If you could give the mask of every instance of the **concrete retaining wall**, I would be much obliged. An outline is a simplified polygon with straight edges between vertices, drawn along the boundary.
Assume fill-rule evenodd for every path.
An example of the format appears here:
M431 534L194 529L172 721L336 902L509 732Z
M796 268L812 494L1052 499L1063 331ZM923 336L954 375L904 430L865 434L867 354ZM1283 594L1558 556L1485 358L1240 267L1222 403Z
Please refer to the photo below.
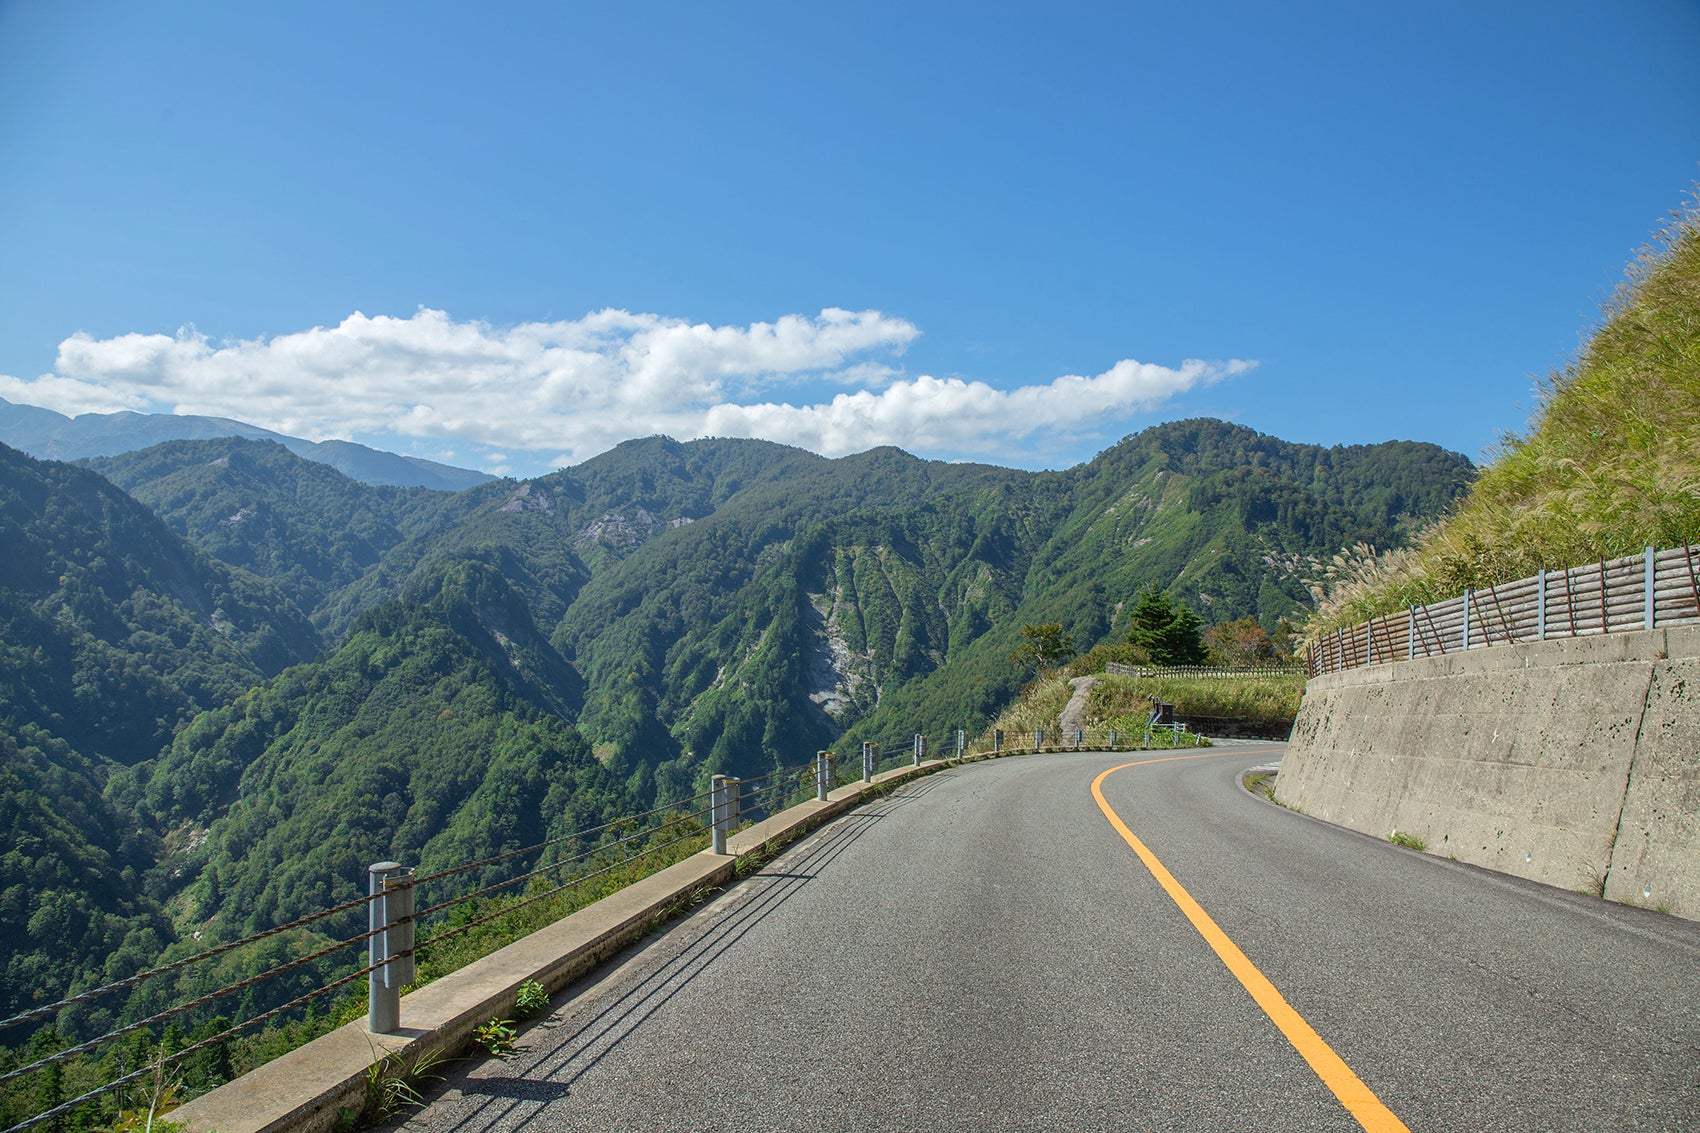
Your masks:
M1428 851L1569 889L1582 889L1700 919L1700 626L1513 645L1328 674L1310 680L1276 784L1276 799L1323 819L1384 838L1400 831L1425 841Z

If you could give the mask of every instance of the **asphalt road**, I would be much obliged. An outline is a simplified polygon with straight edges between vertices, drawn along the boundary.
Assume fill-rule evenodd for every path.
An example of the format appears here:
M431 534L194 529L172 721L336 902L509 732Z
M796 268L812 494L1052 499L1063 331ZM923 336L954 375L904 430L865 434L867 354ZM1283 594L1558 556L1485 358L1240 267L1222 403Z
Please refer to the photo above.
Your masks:
M1127 753L1013 757L939 773L834 823L628 955L618 967L555 998L553 1016L525 1033L519 1056L471 1065L403 1128L412 1133L686 1130L1350 1130L1365 1129L1260 1006L1100 809L1090 789L1100 772L1144 757ZM1280 752L1268 745L1123 768L1102 782L1106 803L1392 1118L1412 1131L1700 1130L1700 924L1527 883L1338 829L1258 799L1238 786L1240 772Z

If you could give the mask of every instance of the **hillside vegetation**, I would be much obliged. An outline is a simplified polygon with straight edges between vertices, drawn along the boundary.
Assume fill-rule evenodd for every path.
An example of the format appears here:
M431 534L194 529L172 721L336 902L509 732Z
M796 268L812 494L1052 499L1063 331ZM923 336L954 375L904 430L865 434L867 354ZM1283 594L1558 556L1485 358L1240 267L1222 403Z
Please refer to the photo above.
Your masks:
M712 773L755 776L862 737L981 729L1029 676L1008 661L1024 623L1054 623L1083 650L1124 639L1147 591L1185 602L1209 628L1252 619L1273 634L1308 602L1304 582L1331 553L1354 542L1396 545L1457 497L1474 472L1466 459L1428 445L1298 446L1220 421L1189 420L1146 429L1077 468L1047 473L926 461L889 447L834 460L764 441L642 439L537 481L492 481L455 493L361 484L263 439L180 440L75 467L0 450L0 816L16 834L0 865L0 1015L77 991L351 895L369 862L387 857L429 869L530 844L697 793ZM151 1006L145 998L61 1014L64 1033L87 1034ZM246 960L213 976L247 975Z
M1101 674L1088 695L1081 727L1086 730L1113 729L1126 736L1142 733L1154 699L1174 705L1177 715L1264 721L1290 721L1296 716L1305 683L1303 675L1258 677L1138 677ZM1043 674L1024 688L1019 698L1001 712L988 730L1001 729L1010 734L1031 734L1036 728L1057 734L1060 714L1073 696L1065 670Z
M317 653L320 641L297 608L260 580L196 553L147 510L101 477L68 465L38 461L0 446L0 731L0 825L9 833L0 864L0 1010L59 997L77 980L148 960L171 938L160 909L140 884L161 850L156 832L106 791L112 774L153 759L196 714L226 703L259 681Z
M1636 553L1646 546L1680 546L1700 540L1700 201L1698 197L1636 258L1594 332L1573 363L1545 379L1539 411L1526 434L1506 437L1496 457L1449 516L1423 534L1414 547L1375 559L1342 557L1310 629L1319 632L1418 604L1454 597L1468 587L1488 586L1554 569Z
M505 579L513 599L563 662L555 698L607 768L639 795L665 802L695 793L710 772L753 775L800 758L852 729L851 740L886 730L978 729L1017 692L1024 677L1005 661L1023 622L1060 622L1082 647L1125 635L1130 601L1153 584L1216 624L1251 616L1272 632L1308 605L1306 581L1333 552L1357 542L1397 546L1462 492L1474 470L1462 457L1417 442L1328 448L1292 444L1220 421L1190 420L1146 429L1075 469L1043 473L925 461L888 447L834 460L764 441L638 439L573 468L528 482L496 481L451 496L346 483L270 444L241 440L178 442L96 463L208 554L263 576L303 603L331 642L342 639L366 612L403 594L448 561L476 561Z
M353 480L327 465L294 456L274 441L231 438L169 442L123 456L90 459L83 462L161 516L180 535L217 560L268 578L305 611L316 612L330 593L360 579L409 534L432 523L450 498L445 493L421 488L374 486Z

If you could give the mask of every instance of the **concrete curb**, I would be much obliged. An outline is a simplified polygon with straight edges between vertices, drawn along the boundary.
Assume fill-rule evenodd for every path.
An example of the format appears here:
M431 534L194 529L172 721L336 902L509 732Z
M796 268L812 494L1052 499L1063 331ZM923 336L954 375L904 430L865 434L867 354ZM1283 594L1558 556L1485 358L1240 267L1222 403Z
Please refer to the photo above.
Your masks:
M807 800L729 837L726 856L704 851L622 889L402 998L403 1031L390 1035L371 1034L364 1020L354 1021L172 1111L170 1119L202 1133L322 1133L338 1125L341 1110L363 1107L369 1067L389 1053L409 1064L429 1054L453 1056L470 1046L474 1028L491 1019L511 1016L518 987L529 979L541 983L551 995L641 938L697 894L733 882L742 860L757 863L827 822L905 782L956 765L991 757L986 754L949 760L929 760L876 775L871 784L856 782L831 791L826 802Z

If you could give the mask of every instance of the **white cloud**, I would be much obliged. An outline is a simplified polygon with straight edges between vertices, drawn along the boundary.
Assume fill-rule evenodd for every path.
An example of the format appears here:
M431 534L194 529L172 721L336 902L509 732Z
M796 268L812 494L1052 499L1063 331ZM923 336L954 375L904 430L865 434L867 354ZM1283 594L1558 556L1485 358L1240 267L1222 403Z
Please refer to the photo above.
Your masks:
M877 394L867 390L837 394L829 404L800 406L786 404L716 405L707 411L706 426L709 434L765 437L835 456L886 443L995 456L1012 442L1057 429L1073 435L1133 412L1150 409L1194 387L1248 371L1254 364L1238 360L1220 364L1189 359L1176 369L1124 360L1097 377L1062 376L1049 383L1002 391L983 383L926 376L893 384Z
M30 381L0 376L0 397L72 413L132 410L228 416L308 439L355 436L379 444L384 436L421 439L420 452L469 443L486 448L487 466L581 460L632 436L665 433L683 439L712 435L764 437L834 456L890 443L921 453L1000 457L1012 442L1041 432L1094 433L1099 425L1157 405L1194 387L1246 371L1253 363L1185 361L1178 369L1123 360L1095 377L1068 376L1007 390L957 378L907 377L892 363L920 333L912 323L875 312L828 308L816 316L790 315L746 326L714 326L610 309L576 320L498 327L423 308L408 319L352 313L338 325L260 339L216 342L188 327L173 336L133 334L98 340L80 332L61 343L53 372ZM794 405L762 397L803 384L840 390L829 401Z

